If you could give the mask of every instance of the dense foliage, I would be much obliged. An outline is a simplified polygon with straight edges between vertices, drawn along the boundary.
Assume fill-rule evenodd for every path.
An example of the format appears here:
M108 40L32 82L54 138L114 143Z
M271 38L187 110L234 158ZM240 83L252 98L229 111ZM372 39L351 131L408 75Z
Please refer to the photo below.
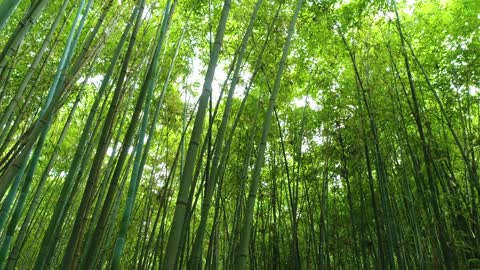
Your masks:
M480 152L480 1L472 0L280 0L276 1L80 0L0 0L0 269L362 269L480 269L480 184L478 163Z

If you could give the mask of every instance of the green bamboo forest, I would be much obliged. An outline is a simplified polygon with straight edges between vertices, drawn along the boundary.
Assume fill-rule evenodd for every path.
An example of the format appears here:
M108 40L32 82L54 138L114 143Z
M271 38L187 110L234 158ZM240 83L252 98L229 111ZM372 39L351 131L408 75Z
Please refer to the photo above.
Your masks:
M346 269L480 269L480 1L476 0L37 0L0 0L0 269L60 269L64 270L117 269Z

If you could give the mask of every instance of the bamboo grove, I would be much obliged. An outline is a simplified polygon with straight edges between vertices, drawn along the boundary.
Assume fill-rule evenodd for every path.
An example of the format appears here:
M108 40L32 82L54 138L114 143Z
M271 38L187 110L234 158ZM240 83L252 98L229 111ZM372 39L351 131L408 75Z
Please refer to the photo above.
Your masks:
M480 269L480 182L479 177L480 131L480 2L475 0L233 0L102 0L0 0L0 269L462 269Z

